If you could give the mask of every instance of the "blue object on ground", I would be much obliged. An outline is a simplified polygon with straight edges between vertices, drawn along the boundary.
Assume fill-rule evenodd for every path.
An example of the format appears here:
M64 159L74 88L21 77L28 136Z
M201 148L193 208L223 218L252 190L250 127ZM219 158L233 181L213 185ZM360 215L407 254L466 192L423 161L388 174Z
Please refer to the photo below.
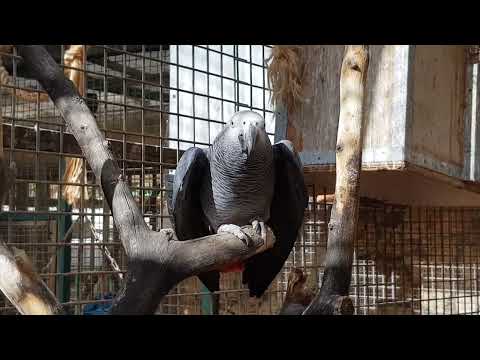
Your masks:
M84 307L83 314L84 315L108 315L112 306L112 302L110 301L109 302L103 303L88 304ZM98 297L96 297L96 300L109 300L113 300L113 294L109 293L102 297L104 298Z

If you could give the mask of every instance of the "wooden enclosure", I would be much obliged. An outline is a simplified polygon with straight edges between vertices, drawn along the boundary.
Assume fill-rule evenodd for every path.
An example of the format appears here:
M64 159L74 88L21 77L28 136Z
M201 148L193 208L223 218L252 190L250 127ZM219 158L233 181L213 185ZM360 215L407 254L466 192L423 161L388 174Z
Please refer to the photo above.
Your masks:
M479 163L476 155L476 135L475 129L477 109L476 83L468 55L468 46L384 45L371 45L370 50L370 62L367 83L367 96L365 106L366 117L362 163L363 174L361 188L363 195L400 204L450 206L477 206L480 202L480 188L477 183ZM289 138L296 144L309 179L318 186L327 188L327 192L333 191L336 140L339 111L339 74L344 46L305 46L303 60L305 68L303 101L299 109L277 118L276 138Z

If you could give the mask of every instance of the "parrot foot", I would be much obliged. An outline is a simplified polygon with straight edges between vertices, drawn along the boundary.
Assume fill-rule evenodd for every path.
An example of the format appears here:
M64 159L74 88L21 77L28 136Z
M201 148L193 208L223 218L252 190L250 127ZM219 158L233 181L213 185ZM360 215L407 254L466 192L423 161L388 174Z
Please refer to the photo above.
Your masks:
M265 243L267 240L267 232L265 224L263 221L253 220L252 222L252 226L254 230L264 241Z
M160 232L161 233L164 235L168 242L174 240L174 233L173 229L161 229Z
M267 231L267 227L263 221L259 220L253 220L251 224L255 232L262 238L264 242L264 246L261 248L260 252L262 252L273 247L275 240L274 238L268 235Z
M225 224L223 225L222 225L218 228L217 233L230 233L234 235L244 242L247 246L248 247L252 246L254 244L253 243L250 237L244 232L242 230L240 226L232 224Z

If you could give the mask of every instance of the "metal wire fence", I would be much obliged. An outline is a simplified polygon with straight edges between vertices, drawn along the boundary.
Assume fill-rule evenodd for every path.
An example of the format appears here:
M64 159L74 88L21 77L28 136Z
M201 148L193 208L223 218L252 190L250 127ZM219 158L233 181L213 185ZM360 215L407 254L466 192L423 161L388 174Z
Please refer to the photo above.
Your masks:
M85 97L128 180L134 196L150 227L156 230L171 226L165 202L165 177L174 172L176 165L184 150L192 146L205 147L210 144L234 112L244 109L251 109L265 116L267 130L273 141L274 117L269 100L270 92L267 86L265 60L270 54L270 46L258 45L90 45L84 56L81 69L86 90ZM77 181L64 179L65 168L71 159L83 157L77 144L51 101L42 101L42 91L36 81L27 76L20 57L14 54L2 54L3 63L10 76L10 81L1 87L0 103L3 120L4 154L10 164L16 164L17 180L9 195L8 204L3 207L0 222L2 239L11 245L23 248L34 258L40 272L71 313L82 313L86 304L102 300L118 290L118 279L104 255L105 246L124 271L126 264L125 257L102 193L87 163L82 161L82 174ZM62 65L67 45L49 45L46 50ZM72 204L67 204L62 195L67 185L78 187L79 200ZM36 100L25 100L16 95L23 90L37 95ZM8 303L3 302L2 310L10 311ZM41 231L42 236L35 235L48 224L48 231ZM92 233L90 223L95 228L96 236Z
M357 315L421 315L478 314L480 301L478 270L480 263L479 253L480 245L480 208L419 208L402 206L361 198L358 226L354 244L354 259L350 292ZM241 276L237 274L223 275L220 293L220 314L277 314L281 307L286 290L288 275L292 268L301 268L308 276L308 287L318 290L322 280L327 243L328 223L332 205L330 197L309 185L310 195L309 206L305 213L305 221L294 248L284 267L262 299L256 300L248 297L248 292L241 284ZM190 279L172 293L164 306L165 312L179 314L196 314L202 311L202 296L198 280Z
M84 57L82 70L87 91L85 97L129 182L135 199L150 227L155 230L172 227L166 205L166 177L174 173L176 165L184 150L192 146L207 147L235 111L251 108L265 116L267 131L273 139L275 123L266 76L266 62L272 48L263 45L97 45L89 47ZM38 94L43 93L36 81L27 77L20 58L14 54L2 54L3 62L11 77L11 82L0 88L0 103L3 120L4 153L9 163L17 167L17 179L0 216L0 239L27 252L39 273L71 314L82 314L93 305L108 304L119 288L120 280L105 253L106 248L123 273L126 269L126 259L107 204L86 162L82 162L82 173L77 182L65 182L64 173L68 159L84 157L51 101L27 101L19 99L15 92L23 89ZM351 291L357 314L478 314L479 299L477 274L480 221L480 209L438 208L411 208L362 199L359 224L357 231ZM310 201L298 240L285 266L262 299L250 299L239 274L223 274L220 293L220 314L276 314L282 305L288 274L293 267L300 267L308 276L310 286L317 290L322 278L329 216L331 205L321 190L309 185ZM159 305L158 314L197 314L210 312L211 298L195 277L180 283ZM78 203L67 204L62 194L68 184L80 189ZM67 46L49 46L48 50L60 65ZM17 313L2 296L0 300L0 314Z

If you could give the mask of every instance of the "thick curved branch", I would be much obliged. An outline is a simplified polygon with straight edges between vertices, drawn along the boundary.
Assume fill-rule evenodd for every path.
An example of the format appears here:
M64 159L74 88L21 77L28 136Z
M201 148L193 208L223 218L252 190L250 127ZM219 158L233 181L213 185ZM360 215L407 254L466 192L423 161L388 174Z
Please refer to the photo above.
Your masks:
M245 226L241 228L248 235L252 241L248 246L241 240L229 233L224 233L212 235L187 241L173 241L171 248L171 261L176 269L181 273L188 277L220 268L233 262L242 262L256 254L265 251L273 246L273 241L268 233L266 244L255 232L251 226Z
M128 258L128 271L124 287L114 302L112 313L119 314L145 314L154 312L162 298L176 284L186 278L221 266L227 263L243 260L273 245L272 241L266 243L248 227L245 231L251 235L253 246L248 246L232 234L219 234L183 242L176 241L172 231L163 230L159 233L151 231L146 224L141 213L136 204L125 180L93 116L71 81L66 78L63 72L50 55L42 46L16 45L18 52L23 58L25 67L47 92L64 119L68 127L76 139L96 177L100 179L103 192L112 211L113 217Z
M175 235L172 229L163 229L158 233L154 232L150 233L152 243L158 244L158 248L151 254L146 254L144 258L129 260L128 269L125 285L121 292L117 297L112 308L112 314L149 314L154 313L162 298L177 284L186 278L219 268L229 263L242 261L273 245L271 241L264 242L253 230L251 226L243 227L244 232L250 236L252 244L248 246L241 240L232 234L226 233L212 235L187 241L181 241L175 240ZM167 244L166 248L161 244Z

